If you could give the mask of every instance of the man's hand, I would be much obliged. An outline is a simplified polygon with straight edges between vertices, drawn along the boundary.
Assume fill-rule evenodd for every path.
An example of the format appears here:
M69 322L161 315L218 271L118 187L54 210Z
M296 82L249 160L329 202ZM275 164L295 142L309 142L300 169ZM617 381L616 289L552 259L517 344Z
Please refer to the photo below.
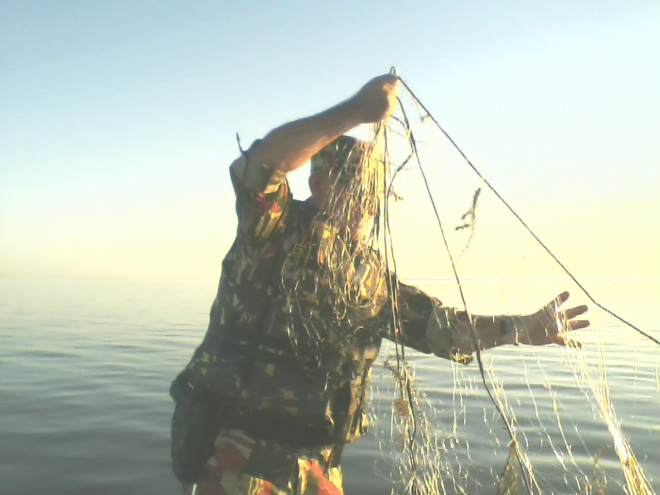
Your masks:
M398 77L392 74L386 74L374 78L364 85L349 101L349 102L357 112L359 118L362 123L373 123L378 122L387 118L392 114L397 104L398 86Z
M534 314L530 315L525 319L523 327L518 329L517 342L528 345L545 345L554 343L560 345L565 346L567 342L564 335L566 331L578 330L588 327L591 323L587 320L577 320L576 317L584 313L589 309L584 305L564 310L559 307L569 298L569 292L563 292Z

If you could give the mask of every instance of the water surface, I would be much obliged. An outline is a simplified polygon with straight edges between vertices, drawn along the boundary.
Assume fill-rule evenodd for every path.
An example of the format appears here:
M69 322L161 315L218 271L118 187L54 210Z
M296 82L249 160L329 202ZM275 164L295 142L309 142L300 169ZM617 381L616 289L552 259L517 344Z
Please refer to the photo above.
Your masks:
M169 423L173 405L167 393L170 381L185 364L204 333L217 282L211 280L30 278L0 277L0 494L54 494L181 493L169 465ZM502 383L516 415L518 427L530 440L529 451L546 493L567 493L553 487L567 486L553 444L570 444L574 458L589 472L594 453L604 449L599 465L612 481L607 493L622 493L615 480L621 479L620 466L611 446L612 440L590 401L578 388L563 348L549 347L538 350L509 347L488 352L489 363ZM483 390L477 366L455 369L455 380L450 363L411 352L419 388L424 389L439 431L451 433L454 423L471 425L460 429L457 463L470 474L465 483L473 493L494 493L492 476L506 462L507 433L499 426L493 407ZM595 317L605 336L607 365L612 400L621 425L656 492L660 491L660 425L659 349L609 318ZM381 366L375 369L373 384L373 416L377 420L369 435L346 449L343 460L346 493L389 494L397 475L388 462L390 411L394 391L390 372ZM657 281L627 282L608 281L608 287L628 296L617 302L648 329L657 318L652 309L659 295ZM507 299L497 282L482 281L480 290ZM552 428L556 408L561 410L563 433Z

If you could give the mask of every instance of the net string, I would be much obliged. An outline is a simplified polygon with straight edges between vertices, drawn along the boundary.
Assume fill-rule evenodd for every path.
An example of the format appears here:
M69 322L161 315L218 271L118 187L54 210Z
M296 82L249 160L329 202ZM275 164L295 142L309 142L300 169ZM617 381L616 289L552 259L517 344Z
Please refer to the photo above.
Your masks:
M660 346L660 340L659 340L598 302L578 279L573 274L558 258L552 251L536 234L521 217L500 194L481 173L447 132L401 77L397 76L399 80L415 101L423 110L461 156L465 162L479 178L493 193L534 239L570 278L593 304L628 327L634 330L656 344Z
M522 479L528 494L532 494L530 479L531 475L525 468L526 463L521 459L519 450L516 444L515 435L511 423L501 407L499 402L494 396L487 379L478 337L471 313L468 310L464 292L454 259L450 249L444 227L423 166L418 151L416 140L406 112L400 99L399 105L403 119L401 123L406 130L412 153L416 159L437 224L439 228L445 249L448 255L454 277L464 310L469 315L468 319L471 337L475 350L476 359L483 386L489 398L501 419L511 440L512 450L515 454L521 472L525 473Z
M476 349L476 355L482 382L489 398L503 422L512 441L510 453L505 470L500 477L500 481L511 475L512 464L515 460L524 476L522 477L527 493L543 493L533 472L532 464L526 453L520 449L514 437L514 431L503 410L505 406L501 401L501 397L495 398L487 382L482 358L472 318L469 319L471 336ZM479 172L409 88L403 83L413 99L422 108L477 175L525 228L531 235L570 277L595 305L621 322L657 343L658 341L622 318L596 301L550 250L527 225L513 209ZM431 192L427 177L422 166L417 147L417 143L401 101L399 100L402 118L393 117L392 120L403 127L405 131L403 134L411 149L410 154L396 170L390 181L388 192L392 189L394 178L413 157L417 160L443 239L449 257L463 305L467 313L467 307L463 291L454 260L450 251L442 223ZM631 493L640 494L653 493L646 481L643 474L627 445L623 455L616 449L623 466L627 485ZM585 480L586 484L582 488L581 493L585 493L594 488L598 489L599 493L603 493L600 479L596 475L599 454L594 465L594 476L592 480ZM390 236L387 209L388 200L391 194L386 194L384 207L386 231ZM497 493L511 493L512 485L498 483ZM609 415L604 415L604 419L610 430L614 428L618 430L618 426ZM413 493L417 493L414 481L417 477L415 461L411 462L413 482ZM397 368L400 368L399 354L397 349ZM442 493L446 493L444 483L441 479ZM563 430L560 425L563 440L567 446ZM462 487L458 486L459 493L465 493ZM414 452L409 452L410 458L414 459ZM413 400L408 405L413 410ZM414 446L414 442L408 442L408 446ZM493 378L491 369L488 374ZM392 262L394 262L394 253L392 253ZM613 435L616 439L620 434L620 430L618 435ZM424 435L424 428L421 429L422 435ZM604 401L609 405L609 399ZM514 416L511 421L516 421ZM420 406L415 403L416 408ZM422 417L424 413L420 410Z

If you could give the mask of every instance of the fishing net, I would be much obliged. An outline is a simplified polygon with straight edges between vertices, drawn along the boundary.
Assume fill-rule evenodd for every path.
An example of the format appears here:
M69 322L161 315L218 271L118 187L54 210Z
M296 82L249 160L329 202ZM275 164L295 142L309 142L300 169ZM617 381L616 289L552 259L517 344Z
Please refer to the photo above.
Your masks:
M608 359L621 354L620 342L607 335L608 327L627 326L630 338L640 337L642 347L656 354L658 341L598 304L484 178L404 84L398 109L383 133L392 186L403 199L397 212L386 203L383 210L387 233L404 234L383 242L389 260L424 259L424 265L399 266L399 274L409 271L418 283L427 284L444 302L474 314L531 313L559 291L570 288L575 304L586 302L591 306L592 327L574 334L581 344L569 341L567 347L512 347L477 353L477 362L468 367L453 363L435 364L435 374L450 373L451 378L443 380L450 403L431 400L413 373L409 359L386 359L382 373L392 375L390 440L381 438L392 458L393 476L401 493L479 493L514 494L518 493L645 494L655 493L616 416L608 379ZM635 360L632 345L618 373L634 382L655 378L657 395L657 360ZM409 229L410 219L426 228L416 234ZM587 410L590 427L582 428L579 419ZM429 285L432 279L446 281L443 287ZM498 283L478 283L488 277ZM406 350L398 349L394 355L401 356ZM417 256L410 252L417 245Z
M385 297L393 306L389 316L395 342L384 345L374 370L370 421L383 458L375 470L391 482L394 493L425 494L655 494L648 471L659 470L647 453L640 462L617 415L608 375L611 369L631 382L645 383L655 396L640 406L651 435L660 436L647 404L657 403L660 388L657 358L657 340L599 304L483 177L404 83L395 114L385 123L358 129L354 134L364 142L350 159L350 173L333 175L334 181L342 182L342 195L332 195L323 209L324 215L309 235L319 237L319 261L327 267L320 275L342 302L334 307L334 318L344 319L350 311L372 311L373 301ZM564 289L571 290L570 306L589 303L591 327L566 335L567 346L509 346L478 352L470 365L425 355L406 348L396 338L404 331L398 317L398 283L391 274L441 299L444 304L476 315L531 314ZM312 322L324 321L298 305L298 314L307 311L308 321L302 325L320 346L327 334ZM607 332L611 328L626 329L629 345L625 359L620 359L621 342ZM293 307L300 298L296 287L288 287ZM583 426L580 418L588 418L588 426ZM298 256L287 263L300 264Z

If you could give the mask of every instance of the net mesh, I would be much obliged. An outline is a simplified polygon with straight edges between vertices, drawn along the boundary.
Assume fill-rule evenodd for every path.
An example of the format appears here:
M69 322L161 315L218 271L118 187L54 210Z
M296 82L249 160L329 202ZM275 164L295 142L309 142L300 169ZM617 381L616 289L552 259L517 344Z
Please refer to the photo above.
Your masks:
M557 493L646 495L655 493L616 415L608 374L620 343L607 334L607 329L619 325L610 312L591 307L591 327L573 333L579 344L567 336L568 346L510 346L477 353L476 363L468 366L416 353L395 342L385 346L375 370L371 420L384 460L376 470L391 480L396 493L425 494L546 494ZM348 179L339 175L332 180L345 181L342 196L332 195L324 209L323 227L309 232L320 239L319 260L328 267L324 276L345 307L370 311L364 301L380 297L385 290L393 305L391 326L400 334L397 286L386 275L391 272L442 299L443 303L475 314L527 314L535 311L561 290L570 289L574 305L589 302L580 285L513 214L487 182L466 164L467 159L406 87L401 90L399 106L387 123L356 130L356 136L365 141L354 174ZM658 365L637 357L634 347L615 367L619 375L654 383L649 389L659 394ZM646 356L658 353L656 343L640 337L638 344ZM361 260L370 260L377 269L371 274L360 273ZM324 334L310 326L313 338L321 342ZM367 276L385 281L381 284L364 284ZM582 426L579 418L589 417L589 427Z

